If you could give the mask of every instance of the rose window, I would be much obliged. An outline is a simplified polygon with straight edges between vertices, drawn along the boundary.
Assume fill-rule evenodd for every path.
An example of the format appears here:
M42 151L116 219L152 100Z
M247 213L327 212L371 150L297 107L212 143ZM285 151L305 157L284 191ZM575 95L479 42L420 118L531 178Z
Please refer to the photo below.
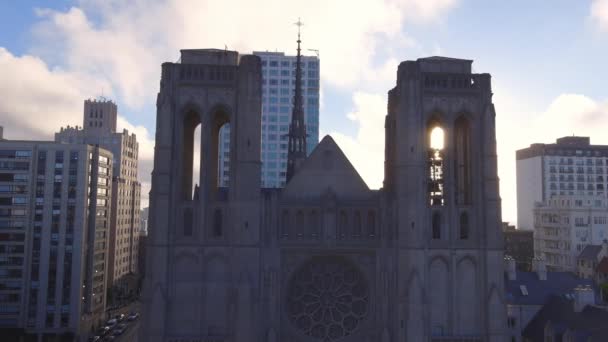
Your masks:
M334 341L353 333L367 315L369 304L369 290L365 279L361 272L351 263L340 257L315 257L295 271L288 285L287 302L287 309L290 320L302 333L324 342Z

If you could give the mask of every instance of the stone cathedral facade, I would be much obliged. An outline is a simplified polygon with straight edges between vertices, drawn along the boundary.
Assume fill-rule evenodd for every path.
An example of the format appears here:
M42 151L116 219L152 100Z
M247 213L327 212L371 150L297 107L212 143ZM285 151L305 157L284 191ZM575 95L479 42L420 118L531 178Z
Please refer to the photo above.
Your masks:
M490 74L471 74L472 60L433 57L400 63L396 85L388 94L385 143L384 188L371 191L331 137L327 135L299 166L284 189L261 189L261 67L259 57L230 51L209 49L204 50L181 50L181 63L163 63L157 106L156 146L152 183L141 342L345 342L448 341L459 342L506 341L506 313L503 290L503 246L497 173L495 121ZM223 124L230 122L230 188L218 187L218 131ZM194 129L200 124L200 178L192 182L193 168ZM443 133L443 146L433 146L431 136L439 127Z

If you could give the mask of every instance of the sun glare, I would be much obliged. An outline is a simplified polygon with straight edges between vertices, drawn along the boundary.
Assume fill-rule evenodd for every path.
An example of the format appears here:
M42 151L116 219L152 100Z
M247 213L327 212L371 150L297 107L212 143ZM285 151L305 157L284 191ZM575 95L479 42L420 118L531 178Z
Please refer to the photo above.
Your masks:
M436 127L432 129L430 139L430 144L432 149L436 149L439 150L443 149L444 145L444 133L443 129L439 127Z

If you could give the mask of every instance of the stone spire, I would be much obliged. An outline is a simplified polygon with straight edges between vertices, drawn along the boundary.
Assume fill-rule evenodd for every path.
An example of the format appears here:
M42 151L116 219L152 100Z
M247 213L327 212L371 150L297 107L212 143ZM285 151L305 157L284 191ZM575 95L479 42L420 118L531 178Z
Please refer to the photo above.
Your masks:
M303 24L299 19L296 24L298 28L296 76L296 80L291 123L289 128L288 139L288 157L286 177L287 183L292 178L299 165L307 157L306 139L307 135L306 130L301 87L301 82L302 78L301 73L301 66L300 29Z

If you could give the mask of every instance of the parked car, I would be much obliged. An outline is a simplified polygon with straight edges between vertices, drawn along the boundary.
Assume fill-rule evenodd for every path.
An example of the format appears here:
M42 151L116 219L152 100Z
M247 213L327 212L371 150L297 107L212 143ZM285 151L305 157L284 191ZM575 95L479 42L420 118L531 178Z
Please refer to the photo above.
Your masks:
M118 323L117 319L113 318L115 319L111 319L106 322L106 325L112 327Z
M139 318L139 313L134 313L132 312L127 318L128 321L133 321Z
M109 341L113 341L115 340L115 336L111 335L106 336L103 340L105 342Z
M89 340L91 342L97 342L101 340L101 337L96 335L96 336L91 337Z
M124 329L118 328L114 330L113 333L114 336L118 336L123 334L124 333Z
M125 316L124 314L118 314L120 315L116 315L115 318L119 323L121 321L124 320Z

